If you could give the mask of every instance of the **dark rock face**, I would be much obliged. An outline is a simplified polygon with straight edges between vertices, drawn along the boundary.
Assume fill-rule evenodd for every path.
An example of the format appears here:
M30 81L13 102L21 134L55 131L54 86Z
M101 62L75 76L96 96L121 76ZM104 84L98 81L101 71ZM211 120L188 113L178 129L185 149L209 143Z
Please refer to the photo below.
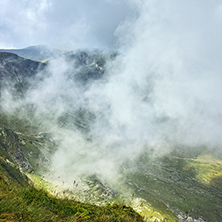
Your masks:
M15 54L3 52L0 52L0 88L6 87L10 87L14 93L14 94L21 95L25 92L25 90L29 87L30 81L39 71L43 70L46 66L46 64L34 61L20 57Z
M29 78L36 74L36 72L42 70L46 65L46 64L34 61L20 57L17 55L12 53L0 52L0 78L2 79L3 77L14 78L19 78L22 80L26 80L26 78Z
M106 63L109 61L113 60L118 55L114 53L103 54L102 52L96 51L90 51L92 52L86 51L69 52L65 54L64 55L66 60L72 65L73 69L74 72L75 70L75 74L71 72L70 74L74 80L79 82L83 84L84 85L94 80L97 80L103 77L104 74L106 69Z
M32 81L32 84L38 84L39 79L35 79L37 73L41 71L45 71L45 76L47 76L47 67L50 62L44 63L39 62L28 59L23 58L15 54L6 52L0 52L0 88L9 87L13 90L14 94L22 95L30 86ZM85 51L76 51L74 52L69 52L62 55L65 59L70 65L69 73L66 74L70 80L80 83L82 85L86 85L94 80L100 79L104 75L107 61L113 60L118 55L114 53L104 54L98 51L91 51L93 52ZM62 72L61 75L64 75Z

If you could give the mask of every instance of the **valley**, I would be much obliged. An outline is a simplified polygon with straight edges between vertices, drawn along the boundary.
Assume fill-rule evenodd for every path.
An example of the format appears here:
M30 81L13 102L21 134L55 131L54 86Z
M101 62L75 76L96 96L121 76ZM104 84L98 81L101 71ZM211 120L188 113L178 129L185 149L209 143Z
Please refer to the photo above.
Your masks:
M4 52L0 53L1 102L0 119L0 180L1 184L0 193L0 221L36 221L40 215L42 221L146 221L203 221L216 222L222 219L222 153L216 149L203 146L191 147L175 143L168 152L156 153L156 148L148 145L138 145L140 152L122 159L118 150L123 148L118 135L114 138L115 143L108 144L97 129L102 124L106 124L103 130L109 130L109 119L100 111L101 107L110 112L110 107L97 101L95 96L90 94L95 82L101 87L108 82L109 76L106 71L119 55L115 52L106 54L96 51L90 52L79 51L66 53L61 58L43 63L22 58L14 54ZM54 70L54 64L61 61L62 70ZM165 150L163 143L160 150ZM64 74L61 78L58 73ZM54 83L58 84L53 88ZM62 88L65 83L66 87Z

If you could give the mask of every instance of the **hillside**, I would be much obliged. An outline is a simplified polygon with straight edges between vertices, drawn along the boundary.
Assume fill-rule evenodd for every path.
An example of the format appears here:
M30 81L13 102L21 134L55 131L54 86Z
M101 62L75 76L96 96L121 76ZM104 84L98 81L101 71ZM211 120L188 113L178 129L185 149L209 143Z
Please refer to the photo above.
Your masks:
M141 216L134 212L132 208L120 204L108 205L101 207L66 199L59 199L45 191L37 187L24 173L28 173L32 175L41 175L43 171L47 169L50 156L55 150L56 144L50 138L50 134L37 132L42 128L37 125L33 127L33 121L28 118L19 117L15 114L11 115L2 107L0 118L0 211L0 221L77 221L81 220L88 221L143 221ZM0 61L1 67L0 72L1 84L0 88L2 93L6 89L12 91L12 96L16 99L23 98L25 94L32 85L30 81L35 79L37 73L46 68L46 64L39 63L31 60L25 59L11 53L2 52L0 55ZM1 100L5 100L4 96L2 96ZM22 114L18 110L18 115Z
M142 217L135 213L132 208L116 204L100 207L93 205L81 203L74 200L60 199L54 197L43 190L39 190L35 188L33 183L19 170L19 166L9 160L10 156L5 152L0 159L0 221L80 221L78 220L85 221L143 221ZM1 145L1 154L3 149Z
M110 53L106 54L99 51L83 51L67 52L61 57L46 63L42 63L23 58L11 53L0 53L0 92L1 97L0 122L0 178L1 184L0 217L1 221L77 221L81 220L90 221L142 221L141 214L147 221L220 221L222 217L221 207L222 203L222 155L218 150L206 147L185 147L180 144L174 144L174 148L165 154L157 155L152 147L142 147L140 154L130 159L126 159L118 164L114 161L116 172L106 171L106 165L110 164L109 159L112 157L109 150L101 149L93 136L93 130L97 129L96 120L100 118L104 125L110 124L91 100L84 96L90 94L95 82L99 84L100 88L95 90L102 90L102 84L106 83L109 77L106 71L108 61L112 62L117 57L117 53ZM99 168L105 168L103 174L93 168L96 161L100 163ZM117 141L111 151L115 153L119 145ZM109 113L110 106L103 108ZM60 65L54 69L55 63ZM67 158L60 159L60 155ZM90 98L94 99L94 93ZM99 136L99 141L103 139ZM117 179L113 177L117 175Z

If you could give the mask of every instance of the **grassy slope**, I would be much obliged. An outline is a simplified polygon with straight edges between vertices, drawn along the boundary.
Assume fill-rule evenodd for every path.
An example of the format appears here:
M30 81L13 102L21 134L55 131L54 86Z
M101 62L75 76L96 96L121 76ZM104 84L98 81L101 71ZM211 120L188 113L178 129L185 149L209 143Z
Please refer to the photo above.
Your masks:
M0 160L0 221L143 221L141 216L136 213L132 208L116 204L100 207L93 205L78 202L73 200L63 199L58 199L50 195L46 192L42 190L38 190L33 186L25 175L20 172L18 168L14 164L2 158Z
M183 215L183 217L191 216L197 219L202 218L207 221L221 221L222 217L222 213L221 209L222 203L222 162L220 156L211 154L204 148L197 149L192 151L188 150L175 152L167 156L155 159L151 158L150 153L143 154L136 162L128 163L122 173L125 180L122 185L123 190L115 188L119 193L111 200L131 206L138 212L151 221L158 219L162 221L165 217L165 221L179 221L175 215ZM1 160L7 160L13 162L13 159L8 155L8 151L12 151L16 154L16 147L19 147L24 156L29 159L32 166L36 169L38 163L42 157L39 147L46 147L53 152L53 144L48 141L47 136L37 134L40 129L27 120L21 119L15 116L7 116L2 115L0 118L0 126L7 126L0 129L0 150ZM19 194L25 194L22 191L18 193L6 191L10 201ZM24 201L24 210L27 206L27 203L23 195L20 200ZM93 183L90 191L95 192L95 184ZM53 219L57 214L52 212L49 214ZM55 199L42 191L38 191L50 198ZM72 215L68 219L72 220L76 216ZM9 205L13 206L14 202ZM30 187L25 189L31 189ZM123 204L121 205L123 210Z
M161 212L173 211L177 215L183 215L183 217L190 216L196 219L203 219L206 221L222 221L222 213L221 209L222 203L222 182L221 178L222 170L221 160L218 159L207 154L208 155L200 155L196 158L192 158L167 156L154 160L156 161L150 160L143 155L139 161L137 166L127 170L125 173L126 177L126 186L127 186L134 191L136 196L141 197L150 203L152 207L153 207Z
M143 221L141 216L135 212L132 208L117 204L100 207L93 205L78 202L73 200L63 199L59 199L40 189L36 189L30 181L19 169L24 162L31 165L31 167L37 168L37 161L39 162L42 156L41 157L40 147L45 146L53 148L45 136L26 135L35 132L36 134L36 129L30 126L28 122L15 117L15 116L4 118L3 114L0 119L0 221ZM9 129L10 126L13 130ZM23 133L18 133L19 131Z

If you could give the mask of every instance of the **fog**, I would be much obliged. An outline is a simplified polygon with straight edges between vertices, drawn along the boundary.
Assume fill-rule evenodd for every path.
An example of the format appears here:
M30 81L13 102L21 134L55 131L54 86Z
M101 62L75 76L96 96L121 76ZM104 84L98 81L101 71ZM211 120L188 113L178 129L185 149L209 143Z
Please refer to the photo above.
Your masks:
M134 1L130 2L130 7L134 8L136 16L126 18L115 31L120 53L116 58L106 64L106 71L102 78L85 85L70 81L69 72L77 72L65 58L61 57L50 61L47 73L38 73L44 80L29 90L24 100L15 103L7 97L7 102L11 105L6 107L19 107L31 103L35 105L35 116L44 123L48 130L52 132L59 146L52 158L51 170L57 176L62 174L70 183L74 175L91 174L96 173L108 180L112 178L118 178L118 167L125 161L134 159L143 152L152 148L155 155L162 155L168 153L177 147L195 147L206 146L210 149L221 149L222 127L222 104L221 95L222 47L221 43L222 35L222 4L218 1L173 1ZM65 128L58 124L58 120L67 113L72 114L79 110L86 110L93 114L93 119L90 123L89 131L85 133L71 127ZM106 38L103 32L100 36ZM102 4L107 4L105 0Z

